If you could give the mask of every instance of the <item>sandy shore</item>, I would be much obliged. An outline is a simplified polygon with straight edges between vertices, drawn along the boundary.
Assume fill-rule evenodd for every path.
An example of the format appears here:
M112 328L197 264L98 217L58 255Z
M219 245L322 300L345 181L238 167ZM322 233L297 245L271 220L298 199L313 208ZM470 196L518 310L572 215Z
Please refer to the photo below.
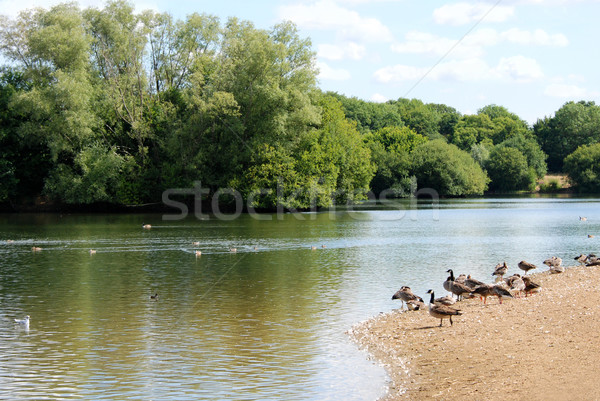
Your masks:
M353 327L349 332L350 336L385 366L391 380L387 394L382 400L465 400L600 400L600 269L596 267L570 267L565 273L552 275L546 272L531 275L544 289L531 297L505 300L501 306L496 297L490 297L484 306L479 299L470 299L453 305L462 310L463 316L454 316L452 327L446 319L443 327L439 327L440 320L430 316L427 311L403 312L399 310L380 315Z

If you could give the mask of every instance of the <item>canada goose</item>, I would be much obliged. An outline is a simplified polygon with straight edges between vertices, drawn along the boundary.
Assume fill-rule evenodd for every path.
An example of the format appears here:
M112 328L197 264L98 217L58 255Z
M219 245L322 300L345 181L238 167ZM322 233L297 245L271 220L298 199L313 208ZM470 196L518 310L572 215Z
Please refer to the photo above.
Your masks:
M519 274L514 274L514 275L506 279L508 281L506 281L511 291L512 289L516 294L520 294L524 291L526 286L524 282Z
M472 289L464 284L459 283L454 280L454 274L452 268L447 270L450 274L450 275L444 284L444 288L448 290L455 295L460 299L463 294L469 294Z
M500 279L501 280L503 279L503 275L507 273L508 267L505 262L502 263L504 264L500 264L500 263L496 265L495 270L492 274L492 276L498 276Z
M541 290L541 286L538 284L532 281L530 277L524 277L522 278L525 284L525 288L524 292L526 297L530 294L537 293Z
M464 283L467 286L473 289L477 287L478 286L486 284L482 282L471 277L471 275L468 275L467 278Z
M449 319L452 326L453 324L451 315L462 315L462 313L458 310L445 305L437 304L434 303L435 298L434 291L430 289L427 293L431 294L429 306L429 314L434 317L440 319L440 327L442 327L443 319Z
M152 226L149 224L144 224L143 223L142 228L147 229L151 229Z
M491 295L494 295L498 297L500 305L501 303L502 305L502 298L513 298L513 295L503 286L505 285L504 281L501 282L496 284L492 286L491 291Z
M200 257L202 253L201 252L200 250L196 250L195 252L195 256L198 257Z
M473 297L478 295L485 305L487 301L487 297L495 294L492 294L492 286L485 283L475 287L469 295Z
M443 297L439 297L435 299L434 298L434 303L443 305L450 306L456 303L456 301L453 297L449 296L445 296Z
M153 294L155 295L150 295L150 299L158 300L159 296L158 297L158 293Z
M30 316L28 315L23 319L14 319L15 324L17 324L24 327L24 328L29 329L30 320Z
M32 251L34 252L38 252L42 251L42 248L40 247L32 247Z
M528 262L524 261L522 261L518 263L518 267L522 270L525 271L525 275L530 270L538 268L537 267L537 266Z
M399 299L402 301L402 307L404 306L404 302L413 301L418 301L423 302L422 298L421 298L414 294L410 288L410 287L406 286L402 286L400 290L399 290L392 296L392 300Z
M90 255L96 254L96 250L92 249L90 249L89 252Z

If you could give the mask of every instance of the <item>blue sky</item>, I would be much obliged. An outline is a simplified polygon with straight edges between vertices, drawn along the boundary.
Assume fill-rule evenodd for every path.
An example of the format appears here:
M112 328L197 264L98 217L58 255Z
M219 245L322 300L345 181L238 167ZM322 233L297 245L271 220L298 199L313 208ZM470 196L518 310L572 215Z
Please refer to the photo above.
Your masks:
M193 12L214 14L223 21L232 16L252 21L256 27L266 29L283 20L290 20L297 24L302 36L311 38L320 71L319 84L322 89L373 101L382 101L404 97L420 99L425 102L444 103L466 114L476 113L479 108L489 104L503 105L532 124L539 118L551 115L569 100L592 100L600 103L600 52L596 42L600 36L600 0L460 0L456 1L428 0L314 0L197 1L133 0L137 10L150 9L169 13L180 19ZM14 17L20 9L38 6L47 8L60 2L52 0L0 0L1 12ZM78 3L83 7L102 7L102 2L82 0Z

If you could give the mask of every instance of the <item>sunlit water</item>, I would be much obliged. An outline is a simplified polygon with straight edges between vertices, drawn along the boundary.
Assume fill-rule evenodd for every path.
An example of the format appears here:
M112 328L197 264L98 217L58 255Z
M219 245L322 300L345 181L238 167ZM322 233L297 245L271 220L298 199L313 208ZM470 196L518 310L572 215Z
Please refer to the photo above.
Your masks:
M344 334L355 323L399 307L390 297L402 285L409 285L422 296L431 287L441 294L448 267L489 282L494 265L505 260L514 272L518 261L527 260L541 266L544 259L555 254L567 262L580 253L598 251L598 239L586 235L600 233L599 199L484 199L445 202L438 209L426 206L417 210L389 210L253 217L245 215L230 221L186 219L181 221L163 221L160 215L0 215L0 399L132 399L155 400L182 399L209 400L374 400L385 392L386 374ZM14 324L13 318L32 317L29 329ZM142 230L142 223L152 224L151 230ZM32 252L32 246L42 247L42 252ZM159 300L149 299L157 291Z

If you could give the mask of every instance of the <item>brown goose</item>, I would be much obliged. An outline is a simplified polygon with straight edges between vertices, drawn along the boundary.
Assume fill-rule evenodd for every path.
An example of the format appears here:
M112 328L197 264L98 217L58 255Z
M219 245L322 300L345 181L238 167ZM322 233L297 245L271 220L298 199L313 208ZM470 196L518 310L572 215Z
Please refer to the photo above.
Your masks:
M515 294L519 295L523 292L524 292L526 286L524 282L519 274L513 274L515 275L509 277L505 280L510 289L510 290L514 291Z
M461 311L447 306L434 303L435 298L434 291L430 289L427 293L431 294L429 306L429 314L434 317L440 319L440 327L442 327L443 319L449 319L452 326L453 324L451 316L456 315L462 315Z
M505 283L503 281L493 286L492 285L491 291L492 295L494 295L498 297L500 305L501 303L502 305L502 298L513 298L513 295L505 288L504 287Z
M537 293L541 290L541 286L538 284L532 281L530 277L524 277L522 278L525 284L525 288L524 292L526 297L530 294Z
M399 299L402 301L402 307L404 306L404 302L408 303L410 301L418 301L423 302L422 298L414 294L410 288L410 287L406 286L402 286L400 290L399 290L392 296L392 300Z
M424 308L425 306L424 302L422 300L412 300L406 301L406 303L408 310L413 311L419 310Z
M446 288L446 282L448 282L447 286L450 292L458 296L456 297L460 300L463 294L468 294L473 290L464 284L455 281L453 271L452 269L447 270L450 274L450 275L444 284L444 288Z
M575 260L581 264L585 264L587 262L588 256L589 255L581 254L580 255L574 258L574 260Z
M471 297L479 296L485 305L486 304L488 295L489 296L494 295L496 295L492 293L492 286L487 284L483 284L474 288L472 292L470 294Z
M518 263L518 267L522 270L525 271L525 275L530 270L538 268L537 267L537 266L528 262L524 261L522 261Z
M495 268L495 270L492 274L492 276L497 276L502 280L504 273L505 275L508 270L508 265L507 267L506 262L503 262L503 264L497 264Z
M434 303L443 305L450 306L456 303L456 301L453 297L446 295L448 296L440 297L434 299Z
M468 275L467 278L464 283L467 286L474 289L479 286L484 285L486 284L482 282L471 277L471 275Z

